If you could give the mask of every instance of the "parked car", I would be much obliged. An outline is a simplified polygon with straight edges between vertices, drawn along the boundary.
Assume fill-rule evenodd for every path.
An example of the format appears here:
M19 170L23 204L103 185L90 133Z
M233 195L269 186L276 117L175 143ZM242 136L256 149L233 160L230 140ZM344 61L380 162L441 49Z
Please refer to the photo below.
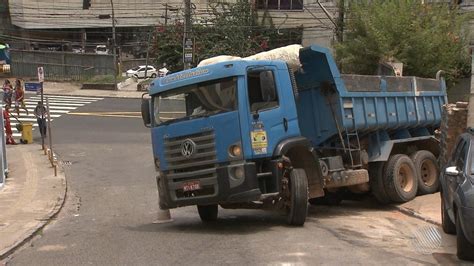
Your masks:
M143 66L138 66L134 68L127 70L126 75L128 77L145 78L145 70L147 70L146 77L150 77L153 78L157 77L157 71L155 68L155 67L148 65L149 66L141 65Z
M97 45L95 49L95 53L98 54L109 54L109 50L106 45Z
M442 227L445 233L457 235L457 255L459 259L474 261L474 130L470 129L459 137L453 153L440 177L441 189L441 205Z
M73 53L81 53L81 54L85 52L83 48L81 47L73 47L72 50Z

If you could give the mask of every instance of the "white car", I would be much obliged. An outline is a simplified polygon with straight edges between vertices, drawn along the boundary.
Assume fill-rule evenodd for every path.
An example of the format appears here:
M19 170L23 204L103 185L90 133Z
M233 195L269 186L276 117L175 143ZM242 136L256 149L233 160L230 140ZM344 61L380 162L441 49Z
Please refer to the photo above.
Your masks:
M95 49L95 53L98 54L109 54L109 50L106 45L97 45Z
M138 66L129 70L126 72L126 76L128 77L145 78L145 70L147 70L146 77L150 77L153 78L157 77L157 71L153 66L147 65L149 66L141 65L143 66Z

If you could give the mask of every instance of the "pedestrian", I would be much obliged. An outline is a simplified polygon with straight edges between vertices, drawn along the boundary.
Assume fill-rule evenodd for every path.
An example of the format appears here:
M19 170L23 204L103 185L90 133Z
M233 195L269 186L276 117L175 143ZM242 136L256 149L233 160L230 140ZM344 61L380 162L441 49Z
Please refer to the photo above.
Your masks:
M10 121L10 115L9 110L10 106L9 105L5 105L5 107L3 111L4 124L6 137L6 144L16 145L16 143L13 137L13 134Z
M29 113L24 102L24 92L23 87L20 80L18 78L15 82L15 89L14 87L15 95L15 109L18 117L20 116L19 111L20 107L24 110L25 110L27 117Z
M34 114L37 120L39 130L40 130L41 137L45 137L46 135L46 120L47 110L46 108L41 101L38 101L37 105L34 110Z
M11 84L9 80L5 80L2 88L3 90L3 103L7 105L11 106L12 101L12 97L13 89Z

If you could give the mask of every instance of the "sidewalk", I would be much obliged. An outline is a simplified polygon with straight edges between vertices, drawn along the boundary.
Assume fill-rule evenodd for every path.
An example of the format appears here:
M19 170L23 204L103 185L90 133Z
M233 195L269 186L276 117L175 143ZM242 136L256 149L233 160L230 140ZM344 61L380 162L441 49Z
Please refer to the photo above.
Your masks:
M23 145L7 146L7 154L9 173L5 186L0 191L0 260L5 258L23 243L29 240L37 232L42 228L58 213L62 206L66 195L66 182L63 170L59 166L57 175L55 178L53 169L47 157L41 149L41 145L37 143Z
M425 195L416 197L415 199L409 202L395 206L398 210L405 214L418 218L436 225L441 225L441 200L439 192L433 194Z
M45 95L51 94L52 95L78 96L89 97L105 97L128 98L140 98L145 91L136 91L136 83L127 85L123 87L119 90L81 90L82 85L80 83L60 82L45 82L43 86L43 90Z

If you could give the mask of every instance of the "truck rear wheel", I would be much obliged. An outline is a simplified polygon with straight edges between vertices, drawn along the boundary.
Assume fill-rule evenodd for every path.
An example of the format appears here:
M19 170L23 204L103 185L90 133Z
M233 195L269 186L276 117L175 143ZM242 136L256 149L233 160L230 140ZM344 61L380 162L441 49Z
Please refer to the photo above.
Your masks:
M202 221L205 222L213 221L217 220L218 214L218 205L198 205L197 207L199 215Z
M287 222L289 225L302 226L305 222L307 214L308 208L308 182L306 174L303 169L294 169L290 172L290 176L289 185L290 195L289 206L287 212Z
M382 162L375 162L369 164L369 182L372 193L377 200L378 201L382 204L387 204L391 202L390 198L386 192L384 184L383 172L384 168L384 163Z
M426 150L421 150L412 154L410 157L414 163L418 181L418 194L422 195L435 193L439 187L439 170L437 161L435 156L430 152Z
M390 156L390 157L385 168L384 175L383 174L385 189L387 194L393 202L403 203L412 200L416 195L418 188L418 181L416 175L415 167L411 159L407 155L401 154Z

